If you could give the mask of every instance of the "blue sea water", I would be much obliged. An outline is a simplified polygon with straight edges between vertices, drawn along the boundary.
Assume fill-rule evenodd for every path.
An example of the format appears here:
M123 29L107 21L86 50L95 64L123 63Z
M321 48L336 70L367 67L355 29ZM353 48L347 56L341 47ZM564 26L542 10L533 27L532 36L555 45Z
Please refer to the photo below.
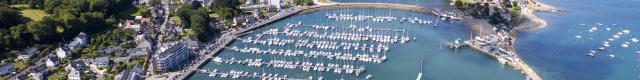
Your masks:
M542 12L536 14L549 22L548 27L529 32L520 32L516 45L517 51L544 79L551 80L635 80L640 79L640 61L635 51L640 51L640 46L634 43L628 48L619 47L624 42L628 42L630 38L639 36L640 28L638 24L640 20L638 0L542 0L542 2L555 6L564 10L563 12L555 13ZM507 66L501 65L489 57L469 49L461 49L457 51L453 51L446 49L441 49L443 44L456 38L468 39L469 29L464 25L457 23L446 23L435 29L429 26L393 23L371 23L336 21L329 20L323 17L327 13L349 13L356 14L415 17L413 16L433 18L433 16L416 13L392 10L368 9L345 9L314 12L295 16L275 23L255 31L260 32L274 28L282 27L287 23L296 23L300 21L306 24L345 26L353 24L392 28L396 27L408 30L419 40L407 44L393 45L387 62L380 64L360 63L356 62L349 64L364 65L369 69L364 73L373 75L374 79L389 80L398 80L415 79L416 75L420 70L420 60L424 57L423 72L423 79L434 80L517 80L523 78L521 74ZM255 67L249 67L241 65L233 65L214 63L210 62L202 69L240 70L261 72L280 73L298 77L315 76L325 76L325 79L360 79L364 76L343 75L326 72L322 73L316 72L308 72L275 68ZM448 6L447 0L333 0L339 2L366 2L397 3L417 5L429 7L444 7ZM626 29L632 33L610 42L611 46L606 52L598 52L594 58L585 56L588 52L601 46L603 42L616 33ZM255 55L230 51L223 51L219 57L254 58L273 58L291 60L301 60L298 58L293 58L273 56ZM191 77L192 80L218 79L226 79L209 77L205 74L198 73ZM599 28L594 32L587 32L592 27ZM237 42L233 46L247 46ZM594 26L601 22L604 26ZM609 55L615 55L615 58L610 58ZM612 28L608 32L606 28ZM574 37L581 36L581 38Z
M445 43L459 38L463 40L468 39L471 35L468 27L460 23L441 23L436 29L432 25L397 23L363 22L345 21L336 21L325 18L325 14L342 13L379 16L412 17L424 18L433 20L435 16L425 14L395 10L379 9L340 9L338 10L329 10L307 13L298 15L279 21L256 30L256 32L240 38L255 37L256 33L261 33L267 30L277 28L282 29L288 23L296 23L301 22L305 25L321 25L344 26L354 25L363 26L369 26L375 28L400 29L405 29L410 37L414 37L418 40L408 42L407 44L392 44L389 52L387 61L381 64L346 61L339 61L323 59L313 59L298 57L288 57L268 55L260 55L243 53L227 50L220 53L217 57L229 58L233 57L240 60L252 58L262 58L266 60L275 59L279 60L320 62L327 63L338 63L360 65L366 66L366 72L359 76L343 74L336 74L332 72L315 72L313 71L307 72L299 70L292 70L279 68L259 67L251 67L235 64L229 64L209 62L201 69L206 69L211 70L216 69L226 72L230 70L239 70L253 72L259 72L276 73L282 75L287 75L298 78L306 78L309 76L314 76L314 78L321 76L328 80L343 79L351 80L352 79L363 79L367 75L372 75L373 79L382 80L411 80L416 79L418 72L421 72L421 66L423 71L422 79L427 80L515 80L524 79L523 75L509 66L503 65L492 58L468 48L459 49L454 51L446 48ZM224 78L210 77L206 74L202 73L196 73L189 80L227 79L231 78ZM288 47L258 46L260 45L247 44L236 41L231 46L243 47L247 46L265 48L274 48L283 49ZM305 30L313 31L312 29L298 29ZM253 78L243 78L247 80ZM340 31L343 32L351 32L349 31ZM424 62L420 62L424 59Z
M422 6L424 7L439 8L449 7L449 0L331 0L337 2L354 3L360 2L373 3L393 3L406 4Z
M550 24L545 28L530 32L520 32L516 47L520 55L544 78L548 80L636 80L640 79L638 54L634 53L640 50L639 44L633 44L628 48L621 48L622 42L629 42L631 37L640 37L640 15L638 15L640 9L638 4L640 0L542 0L542 2L555 6L564 10L563 12L555 13L551 13L545 12L537 14ZM621 38L614 41L610 41L611 48L607 48L606 52L598 52L594 58L590 58L585 55L592 49L596 49L602 46L603 42L612 37L616 33L625 29L631 30L631 34L622 36ZM592 32L587 31L598 23L602 23L604 26L595 26L599 30ZM609 54L615 55L615 58L609 58ZM580 36L583 38L577 38L574 36ZM608 32L606 28L612 29Z

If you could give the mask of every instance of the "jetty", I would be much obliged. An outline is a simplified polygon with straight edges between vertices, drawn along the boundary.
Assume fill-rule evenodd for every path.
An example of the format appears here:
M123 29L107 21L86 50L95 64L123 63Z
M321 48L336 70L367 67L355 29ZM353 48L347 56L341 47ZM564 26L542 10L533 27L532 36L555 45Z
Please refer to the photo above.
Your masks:
M287 9L274 15L263 21L256 22L256 23L251 25L246 28L241 29L234 33L237 33L235 34L244 33L250 31L274 22L291 16L294 15L301 13L313 12L323 10L338 9L359 8L368 8L387 9L391 9L409 11L423 13L436 15L440 16L445 15L444 12L440 12L440 11L435 9L422 7L420 6L406 4L386 3L325 3L325 4L309 6L300 6L292 7L291 9Z
M317 63L301 61L296 61L276 60L264 61L261 59L251 59L237 60L234 58L226 59L218 57L212 59L213 62L231 64L239 64L248 66L261 67L263 66L275 68L294 69L299 69L305 71L311 71L311 70L320 72L331 71L332 71L337 74L352 74L359 75L363 73L363 72L367 69L363 66L356 67L355 65L351 65L345 64L344 65L332 63Z
M211 71L207 70L198 70L198 72L208 74L208 76L213 77L230 78L234 79L243 78L252 78L264 80L313 80L313 76L311 76L308 78L294 78L287 75L282 75L270 73L266 73L260 72L261 73L255 72L251 72L236 70L231 70L228 72L219 72L217 71L219 70L215 69ZM322 80L322 77L319 77L318 80Z
M479 43L476 41L470 40L463 42L468 45L467 46L472 48L483 53L488 55L496 59L501 63L503 64L507 64L513 67L517 70L519 70L525 75L527 79L525 80L542 80L542 78L531 68L520 58L516 54L515 52L510 52L500 48L499 50L488 50L482 45L487 45L483 43Z
M368 62L373 63L381 63L385 61L386 61L387 57L386 55L381 55L383 56L372 54L354 54L356 55L351 54L334 52L316 51L310 51L294 50L274 49L270 49L250 48L246 48L248 47L242 48L237 48L231 47L233 48L227 48L227 49L238 52L244 53L265 54L275 55L286 56L296 57L317 58L324 58L332 60L354 61Z

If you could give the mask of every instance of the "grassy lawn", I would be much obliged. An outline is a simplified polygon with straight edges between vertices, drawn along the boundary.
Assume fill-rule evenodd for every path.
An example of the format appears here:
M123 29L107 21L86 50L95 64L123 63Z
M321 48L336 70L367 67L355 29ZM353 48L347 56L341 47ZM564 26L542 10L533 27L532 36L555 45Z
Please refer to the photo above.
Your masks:
M195 35L197 33L195 32L191 29L184 29L185 33L188 35Z
M175 22L175 24L180 25L182 24L182 20L177 16L174 16L169 18Z
M30 6L26 4L15 4L17 5L12 5L9 7L16 8L28 8Z
M18 69L16 70L21 70L26 68L27 66L28 68L28 61L26 60L22 60L24 61L21 61L13 63L13 65Z
M0 80L6 80L12 76L9 74L8 75L0 76Z
M137 8L133 11L136 11L132 13L131 16L142 16L142 13L146 10L148 10L148 7L139 7L141 8Z
M48 80L58 80L62 78L66 78L67 77L66 72L62 71L58 71L60 72L57 72L53 74L48 77Z
M334 1L328 0L318 0L318 2L327 3L332 3Z
M220 17L220 16L214 13L212 13L208 15L211 17L214 18Z
M458 1L462 1L464 3L474 3L474 0L455 0Z
M31 20L38 21L43 20L41 19L45 16L47 16L50 14L46 14L44 11L35 9L25 9L19 12L23 13L21 15L31 19Z
M277 13L264 13L263 16L271 17L272 16L276 14Z

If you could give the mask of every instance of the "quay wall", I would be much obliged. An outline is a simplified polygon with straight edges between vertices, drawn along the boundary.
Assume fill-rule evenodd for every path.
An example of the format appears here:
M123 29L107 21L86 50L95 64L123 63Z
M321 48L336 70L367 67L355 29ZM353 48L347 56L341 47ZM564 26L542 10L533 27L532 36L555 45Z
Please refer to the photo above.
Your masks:
M212 57L216 56L225 49L224 48L224 47L230 44L235 40L235 36L231 35L230 37L234 37L232 38L226 38L222 39L221 44L218 44L218 46L213 48L215 49L213 50L204 56L204 58L202 59L197 63L195 67L193 66L188 68L188 70L184 76L179 76L177 80L185 80L192 76L197 70L198 69L205 65L212 59ZM227 34L223 34L223 36L225 35Z
M509 65L515 68L515 69L519 70L526 76L532 79L533 80L542 80L542 78L532 69L522 60L520 59L522 58L517 58L519 62L514 63L510 62L506 63ZM483 49L479 46L472 43L468 41L463 42L468 46L476 50L481 52L482 53L486 54L496 59L500 59L501 57L498 56L493 53Z
M238 31L237 34L240 34L245 33L250 31L267 25L274 22L278 21L282 19L285 19L291 16L303 13L306 13L320 11L324 10L343 9L364 8L384 9L388 9L401 10L415 12L423 13L427 14L440 15L435 9L422 7L413 5L402 4L388 3L328 3L326 4L310 6L295 7L291 10L286 10L271 17L264 21L261 21L255 24L244 29Z

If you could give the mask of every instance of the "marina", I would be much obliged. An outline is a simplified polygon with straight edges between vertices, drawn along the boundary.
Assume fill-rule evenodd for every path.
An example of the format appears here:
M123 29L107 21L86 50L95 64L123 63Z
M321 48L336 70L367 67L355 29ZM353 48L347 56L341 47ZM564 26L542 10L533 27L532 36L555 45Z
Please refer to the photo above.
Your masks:
M199 70L211 70L215 69L224 70L239 70L262 73L270 73L284 75L290 77L303 78L311 76L316 78L321 77L328 80L333 79L398 79L416 79L416 73L423 72L419 76L426 79L450 79L453 77L445 77L441 75L451 75L459 73L451 73L440 67L446 66L473 69L472 72L494 72L502 74L501 77L488 75L479 77L459 78L460 79L482 78L487 79L523 79L522 75L511 69L503 69L499 62L483 62L482 66L470 67L471 63L463 60L471 59L494 60L467 49L460 49L454 53L462 53L454 55L455 54L436 55L425 59L425 64L414 64L422 61L412 59L423 59L420 55L424 54L424 50L445 53L453 53L455 52L445 50L438 50L441 46L436 44L445 44L456 39L451 31L459 32L463 34L468 34L468 30L461 24L457 24L441 23L442 31L438 31L430 27L420 27L425 25L394 22L350 21L343 21L327 19L325 14L340 14L342 10L331 10L327 13L324 11L311 13L312 15L293 16L293 19L286 19L244 35L235 39L235 42L228 46L219 55L221 62L216 62L213 59ZM196 73L190 79L200 80L213 79L226 79L219 76L211 77L204 73ZM435 16L420 14L414 14L417 16L407 15L389 15L397 17L432 19L438 18ZM344 64L352 66L350 70L341 69L337 71L334 69L327 69L328 64L337 65L342 69ZM316 20L300 19L308 16L326 19ZM362 66L366 66L366 70L362 67L364 71L356 75L357 70ZM372 16L390 16L386 13L384 14L366 14ZM441 61L462 64L443 64L433 65L436 63L443 63ZM386 11L397 12L395 10L371 9L374 11ZM302 66L307 64L312 63L307 70ZM403 65L410 68L411 69L398 67L399 65ZM362 15L362 13L349 13L356 15ZM233 62L228 62L231 58L235 58ZM317 66L319 69L315 69L310 66ZM420 44L433 44L435 45L418 45ZM463 28L461 29L447 29L449 28ZM457 37L460 39L467 39L464 37ZM426 68L418 70L422 66ZM331 21L329 22L318 22L320 21Z
M197 72L208 74L209 77L218 77L235 79L244 78L249 78L265 80L312 80L314 79L313 76L309 76L308 78L293 78L287 75L282 75L271 73L264 73L252 72L254 73L242 71L236 70L231 70L228 72L218 72L218 69L215 69L210 71L208 70L200 70ZM321 77L319 77L318 80L325 80Z
M225 59L217 57L212 60L213 61L219 63L234 64L238 64L257 67L261 67L263 66L276 68L293 69L300 69L304 71L309 71L311 70L321 72L331 72L331 71L337 74L350 74L359 75L367 69L363 66L361 66L357 67L353 65L346 65L327 63L325 67L325 63L318 63L295 61L276 60L266 61L263 62L262 59L252 59L236 60L235 58Z
M365 54L357 54L355 55L351 54L335 53L331 52L315 51L308 51L308 52L297 50L296 51L279 49L280 50L270 49L266 50L262 50L258 48L227 48L238 52L244 53L265 54L275 55L284 56L298 57L302 56L308 58L324 58L332 60L354 61L358 61L376 63L381 63L385 61L387 59L386 56L373 55Z
M300 27L303 23L299 22L297 23L287 23L284 29L270 29L264 32L257 34L253 37L241 38L236 39L247 46L242 48L235 46L225 48L229 50L242 53L250 53L258 55L267 55L289 57L320 58L329 60L348 61L352 62L355 61L381 64L387 60L387 53L390 49L389 44L401 44L408 43L410 40L405 30L396 30L382 29L367 27L359 27L354 25L344 28L314 26L306 27ZM357 76L361 75L365 70L365 66L358 66L347 64L323 63L318 63L302 61L272 60L263 62L262 59L250 59L238 60L235 58L225 59L218 57L212 59L213 62L229 64L239 64L249 66L260 67L264 66L274 68L292 69L295 70L325 72L332 72L338 74L354 74ZM249 45L253 45L289 47L293 46L293 49L278 49L270 48L248 47ZM298 30L298 28L311 28L318 29L321 31L306 31ZM342 29L349 30L357 30L354 32L341 32ZM325 33L328 31L337 31L330 33ZM397 36L391 36L390 34L393 34ZM372 75L368 75L368 77L373 77ZM329 51L321 51L323 50L331 50ZM330 52L332 51L339 51L337 52Z
M326 14L326 16L327 18L332 20L347 21L364 21L383 22L396 22L403 23L422 24L431 24L434 22L426 19L421 19L417 17L410 18L406 18L404 17L400 18L389 16L376 16L362 15L344 14L339 14L333 13L335 14Z

